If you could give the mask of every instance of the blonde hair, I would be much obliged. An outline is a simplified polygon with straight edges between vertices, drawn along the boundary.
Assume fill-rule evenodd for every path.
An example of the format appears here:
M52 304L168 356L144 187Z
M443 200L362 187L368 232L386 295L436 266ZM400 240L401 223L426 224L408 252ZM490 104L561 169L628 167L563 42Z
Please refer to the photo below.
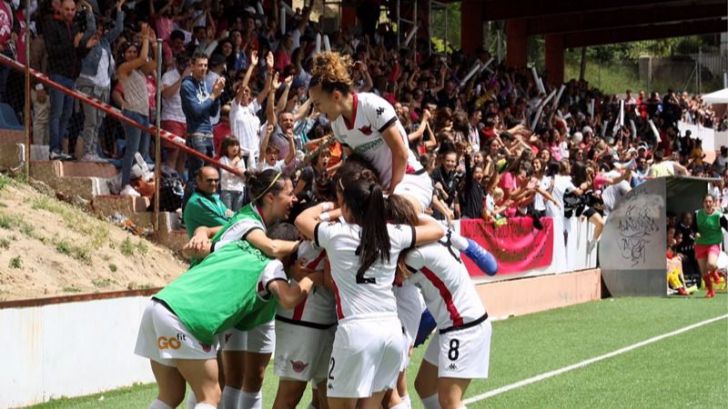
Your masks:
M352 65L350 57L334 52L323 52L318 54L314 57L312 71L312 78L310 82L310 87L320 85L325 93L331 93L336 90L346 95L350 94L353 83L349 74Z

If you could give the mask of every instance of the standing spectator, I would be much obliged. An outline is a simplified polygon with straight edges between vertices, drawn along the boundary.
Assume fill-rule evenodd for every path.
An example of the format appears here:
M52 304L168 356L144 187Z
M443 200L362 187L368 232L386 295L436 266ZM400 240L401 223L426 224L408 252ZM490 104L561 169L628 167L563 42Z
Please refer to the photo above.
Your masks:
M251 53L251 63L236 90L236 96L231 102L230 123L232 132L239 140L241 147L241 151L246 164L256 164L258 159L260 146L260 139L258 133L260 126L260 120L257 114L262 108L262 104L269 93L272 76L267 76L264 89L254 97L251 89L248 84L253 71L258 64L259 58L256 50Z
M176 64L162 76L162 101L161 120L160 124L163 129L176 135L184 138L186 135L186 119L182 107L180 93L180 87L184 78L189 76L191 72L189 61L189 57L184 53L180 53L176 55ZM184 169L185 153L180 151L180 149L174 146L167 148L167 153L166 162L167 166L176 170L178 174L182 174Z
M224 56L220 54L214 54L209 58L208 71L205 77L205 82L208 89L212 89L219 78L225 77L226 70L227 70ZM220 114L219 110L216 114L211 116L211 123L213 126L217 125L220 120ZM227 98L222 98L223 100L227 100Z
M49 96L42 83L38 83L31 92L31 98L33 105L33 111L32 115L33 121L33 143L36 144L47 145L49 142L48 130L49 104Z
M145 73L153 72L156 67L156 61L148 59L150 43L156 41L153 32L147 24L143 23L141 27L142 40L140 51L133 43L127 43L122 53L123 63L118 67L117 74L120 84L123 88L122 110L125 116L145 127L149 126L149 98ZM124 126L126 138L125 152L122 161L122 178L121 183L122 189L121 194L133 194L133 188L129 185L131 168L136 153L140 152L144 157L149 154L150 139L147 133L136 127L126 124Z
M81 62L81 71L76 84L80 91L105 103L109 101L111 83L114 67L114 61L111 45L122 32L124 21L124 13L121 9L126 0L118 0L116 4L116 19L112 30L106 32L102 24L97 27L96 19L89 6L86 2L86 16L87 32L94 33L84 45L88 52ZM76 143L75 156L83 161L99 161L98 133L105 115L104 111L88 104L82 104L84 116L84 123L81 135L83 143Z
M73 23L76 15L76 5L73 0L63 0L59 14L52 17L44 27L44 36L47 53L49 75L51 80L70 89L74 88L76 80L79 74L79 64L76 49L83 35ZM50 160L68 160L72 157L62 151L62 140L67 137L68 127L74 104L73 98L54 88L50 88L50 114L49 125L50 147ZM132 168L130 164L128 171Z
M9 3L3 0L0 0L0 54L10 58L15 58L13 41L13 16L11 7ZM7 78L11 69L4 65L0 65L0 102L7 102L6 88Z
M187 131L186 145L208 157L214 157L213 133L210 118L218 113L221 105L219 98L223 91L225 84L224 76L217 80L210 91L205 82L208 66L208 56L198 52L193 55L191 75L182 80L180 92L182 107L186 119ZM195 156L189 156L187 161L188 181L185 197L187 200L195 189L197 173L205 161Z
M238 173L231 173L224 169L221 169L221 199L227 208L235 212L241 208L244 204L245 182L244 176L245 164L240 155L240 146L239 142L233 135L222 141L221 150L222 155L220 161L224 165L237 169Z

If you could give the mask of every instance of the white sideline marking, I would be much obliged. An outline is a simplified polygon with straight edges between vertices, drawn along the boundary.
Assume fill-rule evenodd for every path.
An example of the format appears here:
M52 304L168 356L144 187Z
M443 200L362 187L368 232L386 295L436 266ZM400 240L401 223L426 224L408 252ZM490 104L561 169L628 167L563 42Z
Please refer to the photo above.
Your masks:
M497 395L519 388L577 369L585 367L592 364L633 350L656 342L712 323L721 320L728 318L728 314L727 314L703 321L636 343L602 355L592 358L558 369L540 374L469 398L462 401L466 405L490 398Z

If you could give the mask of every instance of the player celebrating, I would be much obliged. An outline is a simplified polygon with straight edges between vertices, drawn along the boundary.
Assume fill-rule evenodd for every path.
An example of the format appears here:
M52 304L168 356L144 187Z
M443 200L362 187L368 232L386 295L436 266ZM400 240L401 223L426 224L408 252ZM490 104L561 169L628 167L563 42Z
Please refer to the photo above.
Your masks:
M268 227L287 217L296 200L290 178L273 169L260 172L250 171L246 173L247 183L252 199L251 203L240 209L226 225L215 228L199 227L189 245L198 250L211 247L216 251L232 243L243 240L270 257L281 258L296 252L297 242L271 239L265 234ZM249 322L236 323L235 327L228 330L222 337L223 363L226 384L223 393L224 408L240 408L232 402L241 402L244 409L262 407L261 388L265 369L274 350L275 334L273 319L276 306L271 306L267 312L267 319L257 322L261 325L251 326ZM212 242L207 238L214 234Z
M325 287L317 286L302 302L293 309L279 307L276 317L275 372L280 378L277 393L273 407L277 409L295 409L305 391L308 382L312 381L317 387L313 393L318 393L320 402L326 399L326 381L328 374L328 366L337 322L333 293ZM326 261L326 252L312 242L305 241L299 246L297 264L310 271L323 272Z
M463 409L462 397L472 379L488 377L490 342L492 330L491 324L466 268L460 259L458 252L446 243L442 241L418 247L403 254L410 281L421 290L429 311L433 314L439 330L430 342L415 382L416 389L426 409ZM417 220L417 215L406 206L402 206L401 199L395 196L390 199L390 220L401 223L410 223Z
M395 193L407 197L420 213L429 208L432 201L433 191L432 181L427 173L408 146L408 135L400 122L392 105L382 98L372 93L357 93L352 91L352 81L350 77L351 62L349 58L333 52L322 52L314 57L309 93L314 106L331 120L332 129L336 138L355 152L361 154L377 171L381 184L386 188L388 193ZM491 271L492 257L473 241L454 234L451 238L456 248L464 252L485 272Z
M716 202L713 195L707 194L704 198L703 205L705 206L697 211L694 219L697 230L694 251L707 290L705 298L713 298L715 294L713 286L713 282L719 283L720 278L717 272L717 261L720 254L720 245L723 240L722 228L728 229L728 221L724 215L716 209Z
M386 224L385 201L381 186L374 182L370 171L344 172L339 179L337 192L344 221L340 223L325 222L328 214L322 215L332 204L326 203L309 208L296 218L296 225L304 236L311 238L327 252L331 265L338 322L328 375L328 401L330 409L354 409L359 399L359 407L366 409L380 408L384 393L395 386L403 355L401 325L397 316L396 302L392 290L397 257L400 252L415 245L433 242L442 237L443 231L437 222L431 221L417 227Z
M218 380L218 369L215 344L217 336L237 323L244 322L253 327L265 319L263 312L270 304L269 299L274 295L283 306L290 308L298 304L310 291L314 283L322 283L322 275L302 277L299 282L289 285L282 262L267 257L247 241L240 240L222 247L186 272L154 296L144 312L134 353L150 359L152 368L159 390L157 399L150 405L149 409L169 409L177 407L183 400L188 382L195 396L194 409L216 409L221 396Z

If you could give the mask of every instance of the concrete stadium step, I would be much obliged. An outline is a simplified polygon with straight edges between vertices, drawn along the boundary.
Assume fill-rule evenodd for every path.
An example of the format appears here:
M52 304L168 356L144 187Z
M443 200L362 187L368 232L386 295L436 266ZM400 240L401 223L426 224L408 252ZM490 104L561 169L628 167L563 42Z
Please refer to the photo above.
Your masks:
M113 165L106 163L51 161L32 161L31 166L31 177L47 184L57 191L73 196L77 195L87 200L91 200L97 196L111 194L110 187L112 179L119 173Z
M25 132L24 130L19 130L4 128L0 128L0 143L25 143L26 139Z
M15 170L20 170L26 157L25 151L25 147L22 143L10 142L6 142L0 138L0 170L4 171Z

